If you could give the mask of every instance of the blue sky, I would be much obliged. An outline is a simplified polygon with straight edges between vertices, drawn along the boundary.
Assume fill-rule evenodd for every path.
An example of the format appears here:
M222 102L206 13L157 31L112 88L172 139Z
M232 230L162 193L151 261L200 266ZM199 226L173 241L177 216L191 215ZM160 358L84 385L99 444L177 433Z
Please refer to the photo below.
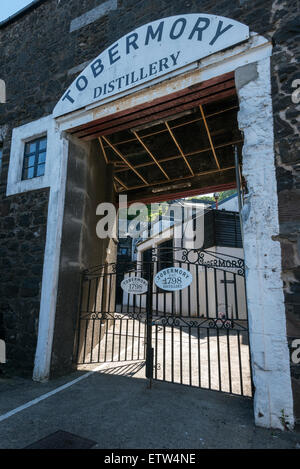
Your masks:
M0 21L2 21L14 14L32 2L32 0L0 0Z

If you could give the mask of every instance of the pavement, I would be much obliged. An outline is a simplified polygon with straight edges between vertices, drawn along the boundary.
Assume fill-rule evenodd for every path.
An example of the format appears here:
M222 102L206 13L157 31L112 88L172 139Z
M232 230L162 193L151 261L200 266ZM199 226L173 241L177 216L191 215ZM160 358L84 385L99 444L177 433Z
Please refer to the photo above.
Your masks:
M0 449L21 449L59 430L69 432L96 442L95 449L219 449L293 449L300 448L300 432L284 432L255 427L253 416L253 404L251 399L164 382L154 381L151 390L144 376L145 369L144 362L120 362L103 365L100 371L95 371L86 378L43 400L16 413L1 421L1 416L43 395L84 376L96 366L86 367L67 376L44 383L37 383L19 378L0 378Z

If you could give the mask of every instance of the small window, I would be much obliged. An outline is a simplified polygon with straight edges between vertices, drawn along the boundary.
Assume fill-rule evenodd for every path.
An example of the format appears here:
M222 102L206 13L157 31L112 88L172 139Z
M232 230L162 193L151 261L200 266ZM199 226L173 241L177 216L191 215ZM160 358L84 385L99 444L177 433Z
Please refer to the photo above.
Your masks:
M29 142L28 141L25 145L24 157L22 177L23 180L30 179L45 175L46 150L47 142L46 136Z

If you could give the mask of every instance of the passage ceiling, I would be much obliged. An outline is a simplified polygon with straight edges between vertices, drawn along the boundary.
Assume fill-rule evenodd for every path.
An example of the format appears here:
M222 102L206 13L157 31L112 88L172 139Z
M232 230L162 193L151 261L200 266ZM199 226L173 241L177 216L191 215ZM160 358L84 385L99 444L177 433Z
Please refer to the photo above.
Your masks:
M235 186L235 172L234 153L235 147L240 155L243 141L237 122L238 100L236 94L233 74L230 73L189 88L174 94L128 111L117 114L71 130L73 135L85 140L98 139L101 153L107 164L114 165L114 183L117 193L127 193L130 200L148 200L158 198L165 199L180 193L192 193L216 190Z

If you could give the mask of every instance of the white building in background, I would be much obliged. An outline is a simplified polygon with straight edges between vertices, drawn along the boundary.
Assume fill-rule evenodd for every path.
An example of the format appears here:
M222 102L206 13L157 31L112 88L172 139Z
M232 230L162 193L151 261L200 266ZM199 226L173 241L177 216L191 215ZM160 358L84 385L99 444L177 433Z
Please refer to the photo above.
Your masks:
M191 287L182 291L172 292L161 291L154 287L153 310L168 313L182 314L186 316L215 317L224 317L246 319L247 315L244 282L244 276L237 274L237 269L233 268L231 273L226 273L221 269L211 269L199 263L199 253L203 252L205 263L214 262L217 258L229 262L233 261L242 266L244 258L238 212L229 210L238 206L237 193L223 201L219 203L219 210L214 209L215 204L204 203L200 200L180 200L175 203L181 209L176 213L185 212L184 220L178 219L171 220L166 216L161 218L153 227L150 234L147 230L142 235L142 239L137 242L135 257L138 266L146 265L151 260L153 252L157 261L154 265L154 275L159 271L172 266L181 267L190 270L193 276L193 281ZM134 298L124 293L123 298L123 304L133 305ZM146 308L146 298L142 298L141 307ZM187 249L189 263L183 262ZM193 231L195 235L195 242L191 237Z

